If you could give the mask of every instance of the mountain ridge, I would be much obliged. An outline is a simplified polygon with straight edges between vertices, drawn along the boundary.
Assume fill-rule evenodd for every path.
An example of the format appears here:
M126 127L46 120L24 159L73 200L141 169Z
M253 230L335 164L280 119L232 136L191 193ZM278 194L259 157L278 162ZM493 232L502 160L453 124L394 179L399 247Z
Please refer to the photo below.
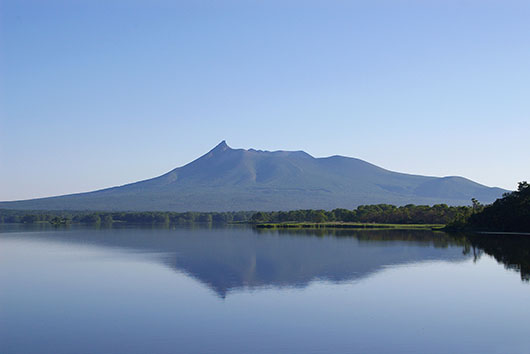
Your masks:
M272 210L352 208L362 204L439 204L460 205L469 204L472 197L484 203L491 203L506 191L499 188L487 187L460 176L435 177L393 172L360 159L338 155L316 158L303 151L267 151L251 149L233 149L223 140L207 153L192 161L154 178L89 192L20 201L0 202L0 209L101 210L146 211L151 210L180 211L201 211Z

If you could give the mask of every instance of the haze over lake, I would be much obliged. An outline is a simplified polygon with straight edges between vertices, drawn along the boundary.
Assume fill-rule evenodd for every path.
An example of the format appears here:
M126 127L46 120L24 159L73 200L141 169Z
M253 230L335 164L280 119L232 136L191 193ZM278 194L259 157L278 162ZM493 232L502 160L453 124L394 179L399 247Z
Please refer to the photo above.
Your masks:
M530 248L527 239L505 237L502 248L489 238L453 237L443 233L426 231L260 231L244 227L206 228L202 227L152 228L31 228L4 224L0 238L0 353L231 353L235 352L256 353L529 353L530 316L527 254Z

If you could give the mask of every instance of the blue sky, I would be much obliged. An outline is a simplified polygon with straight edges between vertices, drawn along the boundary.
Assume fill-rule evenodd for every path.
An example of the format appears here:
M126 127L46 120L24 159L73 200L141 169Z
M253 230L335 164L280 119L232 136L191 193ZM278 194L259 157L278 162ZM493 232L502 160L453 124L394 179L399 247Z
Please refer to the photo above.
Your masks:
M447 0L431 1L113 1L19 1L1 0L0 5L0 200L13 200L93 190L157 176L200 156L225 138L230 146L271 150L304 150L315 156L343 155L361 158L385 168L402 172L437 176L460 175L491 186L515 189L517 181L530 180L530 1Z

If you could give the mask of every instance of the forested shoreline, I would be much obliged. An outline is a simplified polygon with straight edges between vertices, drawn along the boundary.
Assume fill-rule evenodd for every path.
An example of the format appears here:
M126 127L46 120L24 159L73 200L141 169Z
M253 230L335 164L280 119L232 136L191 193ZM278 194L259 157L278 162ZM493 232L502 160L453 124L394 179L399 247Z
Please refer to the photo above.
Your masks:
M86 211L41 211L7 210L0 210L0 223L19 223L32 224L39 223L62 224L106 224L119 223L142 224L175 224L198 223L232 223L247 222L255 212L251 211L227 212L186 212L182 213L157 211L149 212L126 212Z
M331 222L356 223L403 224L446 224L455 220L466 220L473 212L473 207L461 206L457 207L440 204L432 206L420 205L409 205L397 207L392 205L380 204L378 205L364 205L352 210L345 209L323 210L304 210L261 212L251 211L225 212L187 212L183 213L171 212L131 212L53 211L0 210L0 223L19 223L32 224L37 223L66 224L76 223L87 224L105 224L120 223L143 224L176 224L199 223L251 223L249 224L300 222L322 223Z
M497 199L494 203L484 206L479 205L478 212L473 213L464 221L457 220L448 225L449 229L463 230L486 231L519 232L530 232L530 185L525 181L519 183L516 191L504 194L502 198Z
M277 224L282 225L297 223L327 224L349 223L410 225L414 224L427 225L447 225L445 230L452 231L468 230L479 231L505 231L526 232L530 231L530 185L526 182L520 182L517 191L505 194L492 204L484 206L474 199L471 206L449 206L445 204L427 205L413 205L397 206L385 204L369 205L362 205L354 209L314 210L270 211L206 212L166 212L162 211L142 212L68 211L14 210L0 209L0 223L21 223L25 224L46 223L55 225L70 224L111 224L116 223L139 224L180 224L203 223L229 224L233 223L269 225Z

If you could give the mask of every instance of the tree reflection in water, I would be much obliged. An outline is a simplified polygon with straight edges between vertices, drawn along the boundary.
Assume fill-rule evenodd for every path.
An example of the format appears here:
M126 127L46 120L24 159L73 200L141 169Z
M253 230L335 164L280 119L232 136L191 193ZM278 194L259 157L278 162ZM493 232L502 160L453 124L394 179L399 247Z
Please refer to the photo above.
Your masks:
M491 256L500 263L504 264L505 268L519 272L522 280L526 282L530 281L530 236L526 235L492 234L469 234L465 236L469 244L466 252L473 252L475 259L479 258L482 252Z

